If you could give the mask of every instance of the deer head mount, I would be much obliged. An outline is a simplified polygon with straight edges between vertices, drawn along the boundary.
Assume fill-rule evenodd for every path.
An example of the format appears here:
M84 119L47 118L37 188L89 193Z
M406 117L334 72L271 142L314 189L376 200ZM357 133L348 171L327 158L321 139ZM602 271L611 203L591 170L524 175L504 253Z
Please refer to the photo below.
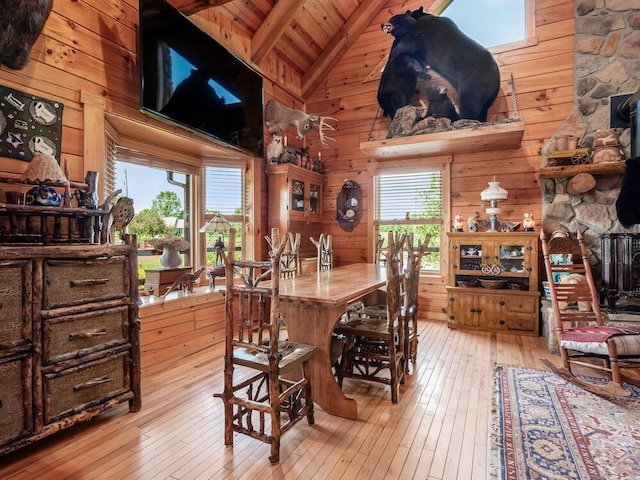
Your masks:
M269 134L274 135L284 135L286 129L295 125L297 132L297 138L301 140L312 129L318 131L320 137L320 141L323 147L327 147L327 140L336 140L325 135L324 128L335 131L335 127L327 123L326 120L333 120L337 122L337 119L333 117L325 117L315 113L309 114L299 110L288 107L275 100L271 100L266 104L265 115L265 122Z

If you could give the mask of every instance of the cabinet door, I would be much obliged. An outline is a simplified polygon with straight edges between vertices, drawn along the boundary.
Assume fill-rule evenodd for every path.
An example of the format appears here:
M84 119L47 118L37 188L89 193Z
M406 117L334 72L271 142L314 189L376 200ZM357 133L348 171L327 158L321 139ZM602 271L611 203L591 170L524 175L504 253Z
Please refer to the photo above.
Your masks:
M0 262L0 275L3 281L0 285L0 347L8 348L31 343L32 313L32 280L33 260L12 260Z
M321 215L322 211L321 202L321 185L315 184L313 182L309 182L309 204L308 213L313 216L314 215Z
M472 295L459 293L448 293L448 323L452 326L460 326L477 327L479 319L477 312L477 299L476 295Z
M500 242L497 246L500 267L503 273L512 276L522 276L527 277L529 273L531 250L524 242L510 241L505 242Z
M479 241L474 241L454 240L454 241L451 247L452 251L452 267L456 274L476 274L480 273L483 262L483 255L485 255L484 244Z
M32 359L30 355L23 354L18 357L0 362L0 380L2 384L0 391L0 447L14 440L33 432L32 397Z
M291 182L290 197L291 213L297 212L303 214L305 210L305 181L298 179L292 179Z

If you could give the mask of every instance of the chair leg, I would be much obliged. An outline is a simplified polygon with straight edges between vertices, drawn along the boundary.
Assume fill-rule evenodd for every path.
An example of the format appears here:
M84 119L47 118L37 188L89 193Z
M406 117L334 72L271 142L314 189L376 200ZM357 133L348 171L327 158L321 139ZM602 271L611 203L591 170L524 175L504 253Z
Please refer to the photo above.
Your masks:
M312 395L312 389L310 381L310 373L309 362L304 362L302 365L303 374L303 378L308 379L304 389L305 405L308 406L307 417L307 421L309 425L314 425L315 421L314 416L314 407Z

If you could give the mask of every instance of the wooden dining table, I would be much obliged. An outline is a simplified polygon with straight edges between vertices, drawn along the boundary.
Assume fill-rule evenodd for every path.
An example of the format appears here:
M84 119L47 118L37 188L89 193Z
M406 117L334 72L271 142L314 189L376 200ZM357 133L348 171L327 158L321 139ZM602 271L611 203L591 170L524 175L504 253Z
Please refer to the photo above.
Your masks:
M313 399L322 409L331 414L352 419L357 419L357 401L345 396L334 377L330 360L330 349L332 333L337 323L346 311L348 303L374 292L386 284L386 269L375 264L365 263L358 263L343 266L320 272L301 275L280 281L280 307L287 329L289 340L296 342L302 342L319 347L319 354L312 359L310 366L310 374Z

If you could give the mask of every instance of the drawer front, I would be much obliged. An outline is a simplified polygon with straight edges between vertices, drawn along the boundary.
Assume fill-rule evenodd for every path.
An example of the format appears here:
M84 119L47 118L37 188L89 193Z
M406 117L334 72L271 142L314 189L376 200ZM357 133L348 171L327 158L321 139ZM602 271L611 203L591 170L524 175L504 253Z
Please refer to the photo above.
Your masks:
M75 305L115 298L120 298L129 294L129 278L128 265L125 257L114 257L110 258L79 261L80 260L45 260L44 267L43 309L55 308L66 305Z
M94 351L125 343L128 341L128 306L122 306L109 309L92 311L86 313L45 320L44 329L44 339L43 360L45 364L81 356Z
M32 285L32 260L24 261L9 261L0 263L0 277L2 281L0 285L0 346L9 346L30 341Z
M0 364L0 380L2 387L0 391L0 446L8 442L33 431L33 423L31 413L32 409L31 402L31 361L29 356L7 361Z
M516 295L508 296L504 298L507 312L527 313L532 314L536 312L538 299L537 297L522 297Z
M105 402L130 391L129 358L129 352L125 351L107 358L91 362L60 372L55 372L44 374L43 384L44 392L44 422L47 424L69 415L95 407Z

